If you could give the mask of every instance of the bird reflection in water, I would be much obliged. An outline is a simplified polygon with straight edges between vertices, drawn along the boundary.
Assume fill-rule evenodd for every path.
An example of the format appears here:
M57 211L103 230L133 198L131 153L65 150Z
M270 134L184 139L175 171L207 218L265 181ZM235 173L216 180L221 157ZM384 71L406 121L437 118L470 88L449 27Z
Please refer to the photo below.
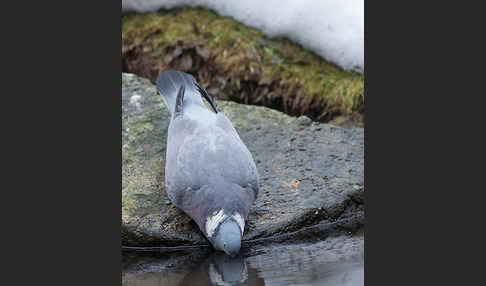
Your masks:
M199 285L203 286L210 285L226 286L233 285L253 285L257 286L261 285L265 285L264 280L257 275L257 271L249 266L243 257L239 256L233 258L223 253L215 252L209 256L206 260L186 275L179 285L183 285L187 286L192 285Z

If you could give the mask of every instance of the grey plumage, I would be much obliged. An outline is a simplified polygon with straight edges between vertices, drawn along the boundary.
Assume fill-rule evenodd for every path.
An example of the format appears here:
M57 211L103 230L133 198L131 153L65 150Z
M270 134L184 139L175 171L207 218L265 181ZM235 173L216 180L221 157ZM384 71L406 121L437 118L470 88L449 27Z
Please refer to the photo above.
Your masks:
M250 207L258 195L258 174L252 156L229 120L203 88L199 86L193 77L186 73L170 70L161 74L157 80L157 89L164 99L171 113L171 120L168 132L166 158L166 189L171 201L189 215L196 223L215 248L233 255L239 251L240 243L235 241L235 225L239 226L240 233L238 235L240 240L243 233L243 226ZM212 105L212 110L208 109L202 101L202 96ZM224 250L231 244L230 250Z
M192 75L183 72L172 70L166 70L157 78L156 82L157 90L164 100L171 114L174 112L176 103L177 95L181 87L187 88L191 95L185 100L187 105L192 104L200 105L204 105L201 96L203 96L209 102L213 109L217 112L215 104L213 100L207 93L196 81Z

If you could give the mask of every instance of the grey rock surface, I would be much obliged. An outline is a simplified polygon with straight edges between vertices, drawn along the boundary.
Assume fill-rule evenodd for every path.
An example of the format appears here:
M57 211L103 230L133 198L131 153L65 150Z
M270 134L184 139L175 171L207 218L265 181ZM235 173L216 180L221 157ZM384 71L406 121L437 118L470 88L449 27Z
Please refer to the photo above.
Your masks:
M231 121L254 157L260 176L260 194L250 211L245 230L243 240L259 238L296 231L310 225L323 222L356 217L352 223L364 224L364 128L346 129L326 124L311 122L306 118L295 118L269 108L245 105L226 101L217 101L219 105ZM122 74L122 244L126 246L169 246L207 243L194 222L168 200L164 185L165 152L169 113L155 87L150 81L131 74Z

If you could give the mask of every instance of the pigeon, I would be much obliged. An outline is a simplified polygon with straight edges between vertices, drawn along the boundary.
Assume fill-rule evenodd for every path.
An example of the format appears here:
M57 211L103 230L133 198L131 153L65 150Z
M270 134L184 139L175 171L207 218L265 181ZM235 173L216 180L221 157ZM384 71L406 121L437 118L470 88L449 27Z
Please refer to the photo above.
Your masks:
M235 256L239 253L246 220L251 206L258 196L259 188L259 176L252 155L239 136L231 122L204 88L200 86L192 75L177 70L166 70L158 76L156 81L157 91L162 97L170 112L170 123L168 129L166 155L165 178L166 191L171 202L194 220L203 234L217 251L222 251L231 256ZM204 105L203 98L208 102L209 106Z

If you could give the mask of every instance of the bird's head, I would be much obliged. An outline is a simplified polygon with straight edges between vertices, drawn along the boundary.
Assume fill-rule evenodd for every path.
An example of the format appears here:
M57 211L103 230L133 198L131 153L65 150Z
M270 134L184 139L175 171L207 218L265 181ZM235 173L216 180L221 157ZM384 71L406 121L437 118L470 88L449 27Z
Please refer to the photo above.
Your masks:
M203 227L206 236L216 250L222 251L231 256L238 254L241 246L241 242L244 230L245 224L244 216L241 215L241 212L233 208L229 209L222 208L214 211L205 219L204 228Z
M231 256L234 256L238 254L241 246L242 233L239 225L233 217L229 217L222 222L216 230L211 240L213 247L217 250L222 251Z

